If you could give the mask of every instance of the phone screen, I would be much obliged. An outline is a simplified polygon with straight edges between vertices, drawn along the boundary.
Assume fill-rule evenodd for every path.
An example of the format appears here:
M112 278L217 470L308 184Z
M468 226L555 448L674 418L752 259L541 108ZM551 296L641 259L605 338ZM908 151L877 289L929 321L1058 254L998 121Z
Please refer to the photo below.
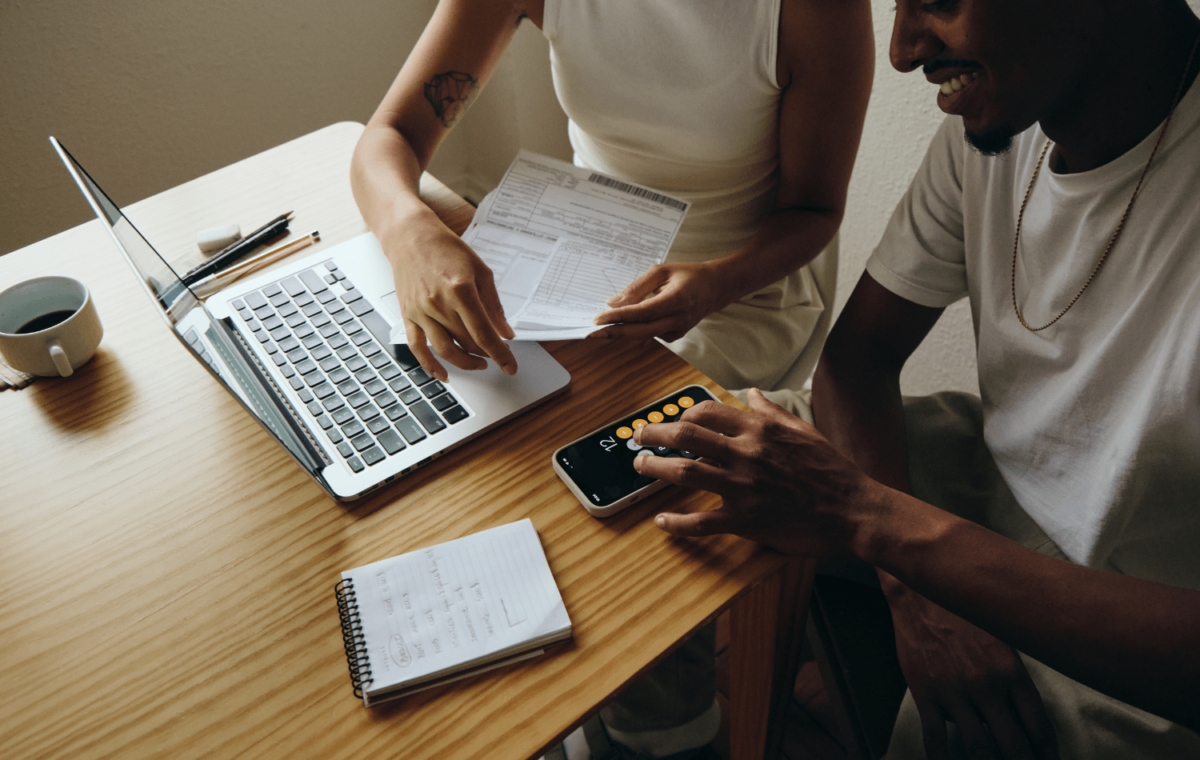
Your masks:
M694 457L690 453L666 448L643 449L633 441L633 431L646 424L677 421L688 408L703 401L716 399L702 386L691 386L615 422L559 451L556 455L560 466L572 479L584 495L596 506L609 505L655 482L655 479L641 475L633 469L633 459L640 454L671 457Z

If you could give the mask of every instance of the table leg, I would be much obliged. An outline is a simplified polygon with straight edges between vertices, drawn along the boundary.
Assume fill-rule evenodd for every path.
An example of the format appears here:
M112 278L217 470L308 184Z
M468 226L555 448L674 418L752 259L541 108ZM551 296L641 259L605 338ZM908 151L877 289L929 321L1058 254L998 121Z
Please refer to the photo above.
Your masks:
M787 714L788 703L793 691L805 626L808 602L816 565L815 560L792 559L783 564L780 570L747 591L730 607L729 673L729 732L731 760L772 760L779 756Z

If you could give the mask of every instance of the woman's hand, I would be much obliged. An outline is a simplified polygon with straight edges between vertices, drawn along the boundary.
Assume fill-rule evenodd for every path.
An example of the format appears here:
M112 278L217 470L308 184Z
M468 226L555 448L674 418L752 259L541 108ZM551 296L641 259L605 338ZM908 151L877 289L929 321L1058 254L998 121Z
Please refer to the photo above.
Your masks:
M402 226L403 232L385 241L384 248L392 265L396 289L410 348L424 369L441 381L448 379L446 371L433 352L460 369L484 369L487 365L485 357L494 360L504 372L511 375L517 371L516 361L504 340L515 335L505 318L491 271L472 249L434 217Z
M658 337L667 342L678 340L705 317L721 309L734 299L729 295L715 262L698 263L666 263L653 266L637 278L619 294L608 300L609 309L596 316L596 325L610 325L588 337L642 341Z

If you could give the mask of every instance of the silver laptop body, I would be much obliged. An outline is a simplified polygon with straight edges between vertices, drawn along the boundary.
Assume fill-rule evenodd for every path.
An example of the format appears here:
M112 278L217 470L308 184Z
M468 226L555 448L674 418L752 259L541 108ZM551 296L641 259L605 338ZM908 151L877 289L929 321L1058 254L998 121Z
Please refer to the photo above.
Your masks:
M508 377L492 363L482 371L461 371L448 366L448 383L439 383L421 370L406 345L390 343L390 327L400 319L390 266L372 233L286 262L266 273L250 276L200 300L64 147L52 136L51 143L175 336L313 478L337 500L354 500L567 389L570 374L535 342L510 343L521 371Z

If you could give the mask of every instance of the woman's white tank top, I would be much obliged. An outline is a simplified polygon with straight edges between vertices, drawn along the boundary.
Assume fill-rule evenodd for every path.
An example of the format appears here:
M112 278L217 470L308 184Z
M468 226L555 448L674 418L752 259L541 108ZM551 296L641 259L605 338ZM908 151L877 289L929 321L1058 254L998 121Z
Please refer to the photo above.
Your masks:
M555 92L567 114L576 164L667 192L693 203L672 251L671 260L703 260L730 253L744 245L773 207L778 175L778 126L781 91L775 78L780 0L544 0L543 33L549 41Z

